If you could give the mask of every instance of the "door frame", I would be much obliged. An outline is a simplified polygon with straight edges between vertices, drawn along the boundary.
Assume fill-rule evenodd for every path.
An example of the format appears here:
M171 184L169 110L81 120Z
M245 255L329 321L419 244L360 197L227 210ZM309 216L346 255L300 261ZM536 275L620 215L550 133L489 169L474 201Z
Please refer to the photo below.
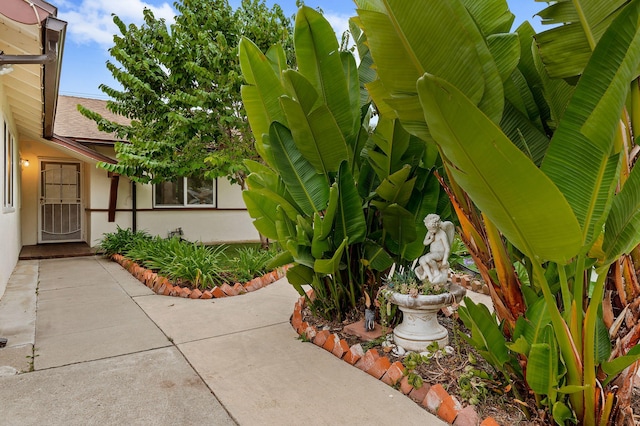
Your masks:
M84 163L80 160L72 158L38 157L37 210L38 208L37 219L37 240L38 244L60 243L73 242L83 242L84 240L85 229L84 198ZM43 222L43 216L41 200L43 196L42 191L42 181L43 163L58 163L75 164L79 165L79 173L80 225L80 237L77 239L55 240L42 240Z

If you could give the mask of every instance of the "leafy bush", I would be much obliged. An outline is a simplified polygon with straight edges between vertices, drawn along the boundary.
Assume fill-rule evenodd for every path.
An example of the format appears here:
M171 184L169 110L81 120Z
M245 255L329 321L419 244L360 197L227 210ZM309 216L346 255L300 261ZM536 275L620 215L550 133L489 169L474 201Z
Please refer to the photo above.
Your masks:
M151 237L146 231L139 231L133 232L130 228L123 229L118 226L116 232L103 234L103 238L99 245L99 250L108 256L119 253L122 254L127 252L138 244L151 239Z
M203 289L219 285L225 282L243 282L265 273L269 262L275 254L274 250L266 251L251 247L247 247L231 250L226 245L208 246L201 243L192 243L175 237L170 239L149 236L146 232L133 232L128 229L122 229L118 227L117 233L104 234L100 247L108 255L119 253L134 261L167 277L176 282L187 284ZM227 255L227 251L233 252L233 255Z
M267 272L267 265L274 257L277 253L276 249L265 250L257 247L243 247L236 250L235 256L227 258L229 274L232 274L233 281L238 282L250 281L253 277L261 275Z

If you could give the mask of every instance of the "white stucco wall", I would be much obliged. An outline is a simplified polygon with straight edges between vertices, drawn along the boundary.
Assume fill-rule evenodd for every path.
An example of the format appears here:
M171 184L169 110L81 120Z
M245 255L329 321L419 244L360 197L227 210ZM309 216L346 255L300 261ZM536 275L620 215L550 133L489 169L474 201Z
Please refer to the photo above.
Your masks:
M0 256L0 298L4 294L8 280L17 262L22 245L20 231L20 210L21 206L20 201L20 145L17 132L15 128L9 107L4 93L2 84L0 84L0 126L5 120L9 127L11 134L14 135L15 143L13 151L13 162L14 166L13 181L14 209L6 209L2 208L5 190L4 184L0 184L0 239L1 243ZM4 182L6 166L3 160L0 169L3 178L0 182ZM0 144L0 150L4 150L4 144Z
M259 235L255 228L242 200L241 188L237 185L232 185L225 179L219 179L217 187L217 209L201 208L173 208L153 209L153 185L136 184L137 213L136 218L136 226L138 230L145 230L151 234L166 237L170 231L182 228L185 240L212 243L259 241ZM92 187L89 205L90 213L87 221L90 227L90 245L94 246L98 244L104 233L116 231L117 226L130 229L133 220L132 207L132 184L127 178L121 177L119 183L116 218L114 223L109 223L107 210L110 190L110 183L106 171L93 168L88 172Z

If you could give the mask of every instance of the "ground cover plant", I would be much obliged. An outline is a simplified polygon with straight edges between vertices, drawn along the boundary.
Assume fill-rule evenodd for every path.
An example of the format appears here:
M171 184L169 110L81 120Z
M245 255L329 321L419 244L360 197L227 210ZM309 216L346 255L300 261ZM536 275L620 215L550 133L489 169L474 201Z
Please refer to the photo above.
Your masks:
M205 290L226 283L246 282L267 272L270 261L277 254L275 250L266 250L256 247L247 246L221 245L209 246L199 243L194 243L175 237L169 239L154 237L143 231L132 232L131 230L118 228L115 233L105 233L99 247L105 255L120 254L161 275L165 276L179 285Z
M413 171L426 167L447 192L458 218L462 237L484 280L489 284L496 315L470 302L459 313L472 332L468 339L505 379L515 381L513 398L531 393L548 422L589 424L633 423L630 403L640 350L640 287L638 283L640 228L640 170L634 166L638 151L632 130L640 118L640 91L637 78L640 61L640 0L604 2L593 0L560 1L541 11L544 20L559 26L537 35L527 22L511 33L513 18L504 0L465 0L413 2L398 0L356 0L358 17L353 20L352 31L362 58L358 82L352 60L322 33L322 17L303 7L296 18L295 40L299 71L285 70L275 50L263 55L247 41L240 42L241 63L246 82L243 97L257 146L266 164L253 165L245 200L258 229L283 245L296 265L288 276L293 285L310 284L316 291L316 303L343 312L363 292L375 285L391 260L409 253L401 249L414 242L418 214L403 204L402 190L418 180ZM409 134L411 149L436 150L440 158L427 163L428 153L412 163L392 154L398 142L352 150L354 140L366 140L362 132L352 131L357 83L361 83L360 98L370 97L383 129L387 122ZM380 158L389 158L406 176L392 169L379 185L368 186L361 164L379 171ZM279 196L280 209L257 202L258 196L272 193ZM380 258L352 248L365 241ZM344 209L346 198L356 200L357 209ZM376 137L377 129L367 141L390 141L396 139ZM329 163L330 153L349 161ZM436 194L421 187L420 198ZM352 274L353 260L363 268Z

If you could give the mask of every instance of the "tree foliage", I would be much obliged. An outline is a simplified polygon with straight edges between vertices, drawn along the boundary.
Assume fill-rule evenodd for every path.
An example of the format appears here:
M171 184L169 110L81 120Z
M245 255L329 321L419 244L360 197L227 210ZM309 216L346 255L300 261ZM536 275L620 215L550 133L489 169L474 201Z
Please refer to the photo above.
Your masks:
M129 126L115 123L79 105L80 112L97 123L100 130L113 133L129 143L116 143L117 165L101 164L102 168L128 176L134 181L155 183L181 176L207 175L213 177L225 176L242 183L244 175L243 159L256 157L240 94L241 81L237 49L241 36L251 37L263 50L276 43L283 45L285 52L292 52L292 38L291 23L277 4L270 10L262 0L244 0L235 12L225 0L182 0L173 4L178 12L173 24L169 26L163 19L157 19L149 8L144 10L144 23L139 26L132 24L126 25L117 15L112 17L121 34L114 36L114 46L109 50L113 60L107 61L107 68L122 86L121 90L103 84L99 88L109 96L108 109L131 120Z

